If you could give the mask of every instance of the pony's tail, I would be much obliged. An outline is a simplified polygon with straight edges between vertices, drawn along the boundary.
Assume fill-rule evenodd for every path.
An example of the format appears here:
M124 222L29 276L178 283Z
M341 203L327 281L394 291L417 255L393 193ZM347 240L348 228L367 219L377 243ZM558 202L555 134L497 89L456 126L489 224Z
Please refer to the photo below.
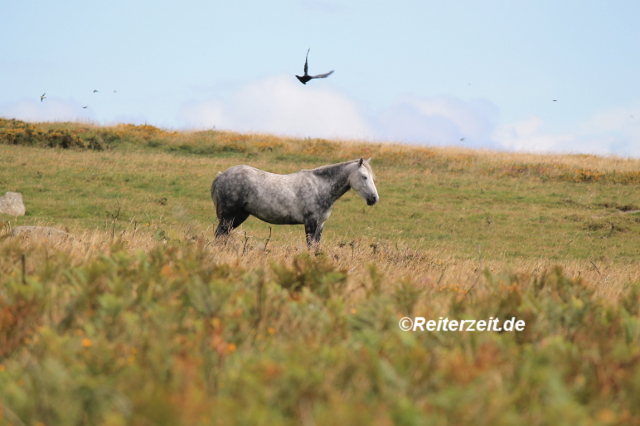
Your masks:
M218 196L218 191L216 191L216 187L218 182L219 177L223 174L219 171L218 173L212 184L211 191L211 196L216 212L218 219L220 219L220 212Z

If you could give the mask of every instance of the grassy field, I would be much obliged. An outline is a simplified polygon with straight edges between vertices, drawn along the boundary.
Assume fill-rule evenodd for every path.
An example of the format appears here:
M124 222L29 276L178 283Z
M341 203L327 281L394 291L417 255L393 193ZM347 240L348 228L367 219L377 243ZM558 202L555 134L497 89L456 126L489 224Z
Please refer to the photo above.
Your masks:
M78 123L28 123L0 119L0 191L22 192L27 210L26 217L1 217L0 242L0 424L103 424L112 425L305 424L640 424L640 267L637 262L640 251L640 160L579 155L540 155L313 139L296 139L226 132L170 132L150 126L123 125L107 127ZM271 226L251 217L225 244L212 240L217 223L208 190L217 172L240 163L275 172L286 173L361 157L371 157L381 202L370 208L352 191L337 202L326 225L320 253L307 253L302 226ZM397 322L404 316L457 320L520 319L526 322L525 331L401 331ZM50 226L66 231L69 236L10 235L20 225Z

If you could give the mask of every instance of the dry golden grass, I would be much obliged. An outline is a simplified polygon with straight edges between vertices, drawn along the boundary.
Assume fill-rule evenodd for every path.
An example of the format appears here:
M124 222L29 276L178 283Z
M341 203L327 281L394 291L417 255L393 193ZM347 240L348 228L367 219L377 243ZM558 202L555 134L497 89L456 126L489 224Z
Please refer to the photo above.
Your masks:
M640 265L633 263L615 263L603 256L599 261L569 260L560 262L544 258L534 259L485 259L480 250L477 259L467 260L441 250L416 250L404 245L382 243L366 237L335 245L325 244L316 254L327 258L332 266L348 273L347 300L355 301L364 296L371 279L371 266L375 267L376 273L384 277L385 291L390 292L402 281L412 281L420 288L432 291L467 295L470 299L476 294L487 292L493 284L486 279L485 273L508 274L524 277L542 276L560 265L567 277L582 279L585 285L594 290L594 296L615 303L629 283L640 282ZM103 255L110 255L113 248L131 253L146 252L163 245L171 245L169 234L182 241L200 247L209 255L204 260L211 264L229 264L246 270L267 269L271 263L290 264L295 257L308 251L303 239L297 232L290 231L275 241L267 235L260 236L237 232L224 242L212 239L214 224L197 231L192 227L168 227L162 237L152 233L150 227L135 228L131 223L126 228L115 233L98 229L90 230L75 229L67 236L44 236L27 234L7 238L20 241L26 252L44 250L69 254L72 266L81 266ZM7 227L3 232L6 239L11 231Z

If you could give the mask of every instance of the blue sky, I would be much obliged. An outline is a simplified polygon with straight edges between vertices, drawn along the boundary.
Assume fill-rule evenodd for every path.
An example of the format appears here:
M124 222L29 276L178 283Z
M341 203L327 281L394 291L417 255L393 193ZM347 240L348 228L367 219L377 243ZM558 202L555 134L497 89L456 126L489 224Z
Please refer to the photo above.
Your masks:
M22 0L3 5L0 20L0 116L34 121L87 120L103 125L124 122L184 130L211 128L310 137L349 138L434 145L455 145L524 151L590 153L640 157L640 25L640 1L586 1L405 1L389 2L310 0L221 2L188 0L176 1L119 0L67 1ZM308 47L310 74L336 70L330 77L301 85L293 75L301 74Z

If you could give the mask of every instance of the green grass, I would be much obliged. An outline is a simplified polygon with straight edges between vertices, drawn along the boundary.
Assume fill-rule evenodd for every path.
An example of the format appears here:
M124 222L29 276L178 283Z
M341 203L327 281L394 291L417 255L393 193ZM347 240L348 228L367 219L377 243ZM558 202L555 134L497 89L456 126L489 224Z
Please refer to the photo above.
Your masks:
M584 156L540 156L318 140L300 140L225 132L174 133L148 126L103 127L70 123L28 124L3 120L0 125L0 190L22 192L28 213L25 217L1 217L0 240L0 424L210 425L215 424L374 424L378 425L469 424L638 424L640 420L637 398L640 381L640 302L638 160ZM352 191L338 201L326 226L320 253L307 253L302 226L271 226L251 217L225 244L212 240L216 221L208 189L217 172L235 164L249 164L272 172L287 173L362 156L371 156L381 203L370 208ZM517 317L527 323L522 332L403 332L397 323L405 315L462 320ZM22 225L47 225L68 231L73 237L11 236L10 229ZM56 144L63 134L76 143L68 149Z
M469 258L476 257L479 243L488 258L541 257L558 260L587 259L605 254L614 245L621 248L614 256L618 262L633 262L640 246L637 235L640 230L640 214L619 209L636 198L637 185L545 181L535 178L495 177L474 169L463 173L425 173L423 167L377 164L374 160L381 202L371 209L353 193L349 193L336 203L332 216L326 224L325 239L331 241L362 237L382 241L401 241L419 249L438 249L458 257ZM229 157L198 156L141 151L100 151L44 152L39 148L0 146L5 161L0 167L0 181L6 189L21 192L27 203L27 217L17 219L16 224L31 223L35 219L51 222L61 221L65 227L99 228L109 216L108 212L119 211L118 228L123 230L131 221L144 222L162 221L174 225L192 221L198 230L216 221L209 193L210 184L217 172L235 164L248 163L279 172L290 172L324 163L281 161L267 154L254 158L239 154ZM269 226L252 218L241 228L252 234L266 235ZM275 227L274 238L279 239L286 227Z

